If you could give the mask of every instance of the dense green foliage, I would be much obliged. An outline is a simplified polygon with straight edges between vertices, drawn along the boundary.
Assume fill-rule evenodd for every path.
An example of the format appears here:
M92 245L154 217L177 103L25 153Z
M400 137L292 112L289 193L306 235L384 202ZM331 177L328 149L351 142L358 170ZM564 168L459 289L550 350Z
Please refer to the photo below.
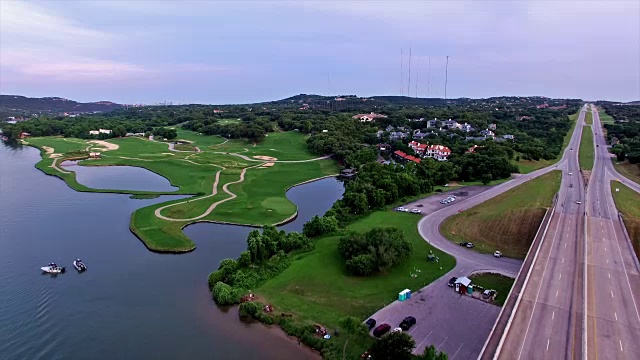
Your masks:
M374 344L371 349L371 355L373 359L388 360L409 360L413 358L412 351L416 344L413 338L408 334L401 332L394 332L383 337Z
M615 124L605 124L604 127L606 129L608 141L613 146L612 151L617 157L618 161L622 161L626 159L632 164L636 164L640 163L640 105L627 105L623 106L619 105L605 104L603 107L607 113L615 119Z
M393 227L387 228L374 228L363 234L354 232L340 239L338 245L338 250L345 261L345 267L348 273L352 275L363 276L371 275L375 272L384 272L395 264L402 261L411 255L413 248L411 242L407 240L401 230Z
M303 226L303 234L310 238L330 234L338 230L339 225L337 219L333 216L326 216L320 217L316 215L310 221L306 222Z

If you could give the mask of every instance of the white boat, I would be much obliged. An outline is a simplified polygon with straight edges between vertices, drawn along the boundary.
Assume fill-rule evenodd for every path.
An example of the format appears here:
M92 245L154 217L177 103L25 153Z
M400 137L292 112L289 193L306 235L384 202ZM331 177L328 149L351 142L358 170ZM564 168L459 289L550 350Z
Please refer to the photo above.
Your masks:
M42 271L46 273L53 274L57 274L62 273L66 270L65 269L64 267L61 267L54 263L50 263L48 266L42 267L41 268Z
M77 259L73 261L73 265L76 269L77 271L81 272L87 270L87 268L85 264L79 259Z

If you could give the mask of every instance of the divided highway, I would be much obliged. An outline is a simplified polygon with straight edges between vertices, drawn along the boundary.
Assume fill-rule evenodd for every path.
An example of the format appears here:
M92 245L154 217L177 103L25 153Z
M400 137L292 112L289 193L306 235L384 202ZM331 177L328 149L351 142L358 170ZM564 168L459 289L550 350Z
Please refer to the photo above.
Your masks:
M640 359L640 267L617 211L611 193L610 180L619 180L640 193L640 186L617 174L612 164L597 110L593 106L593 129L596 146L595 164L591 177L587 197L587 212L588 230L587 234L588 254L587 278L588 282L587 311L587 329L588 359Z
M556 209L544 236L527 284L521 294L520 302L496 355L500 359L567 359L580 358L582 354L582 332L584 301L583 293L584 273L584 209L585 190L582 177L579 170L577 157L586 107L582 108L569 145L559 166L563 173Z

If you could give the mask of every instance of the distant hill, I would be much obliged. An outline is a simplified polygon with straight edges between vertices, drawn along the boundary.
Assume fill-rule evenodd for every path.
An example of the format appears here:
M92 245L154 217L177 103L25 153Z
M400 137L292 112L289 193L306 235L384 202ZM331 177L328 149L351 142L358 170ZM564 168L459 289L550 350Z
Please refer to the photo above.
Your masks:
M0 95L0 113L14 113L17 115L39 113L50 113L54 114L67 112L68 113L107 112L124 107L122 105L107 101L103 101L87 103L82 103L57 97L32 98L16 95Z

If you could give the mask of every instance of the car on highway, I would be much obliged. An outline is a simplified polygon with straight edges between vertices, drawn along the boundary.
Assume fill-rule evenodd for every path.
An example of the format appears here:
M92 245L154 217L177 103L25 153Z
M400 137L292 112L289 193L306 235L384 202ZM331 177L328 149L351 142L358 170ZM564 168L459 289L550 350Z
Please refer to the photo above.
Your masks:
M412 208L411 213L418 214L422 213L421 212L421 210L419 209L413 209Z
M412 326L416 324L416 320L415 317L411 316L408 316L403 319L403 320L399 325L400 328L404 331L408 331Z
M376 320L372 318L369 318L365 323L365 324L368 328L370 330L375 327L376 323Z
M572 174L572 172L570 172L567 174L571 176Z
M380 325L373 330L373 334L374 336L379 338L388 332L391 328L390 324L384 323Z
M573 186L573 184L569 184L569 187L572 188Z
M502 257L502 253L499 251L495 251L493 255L494 255L494 257L498 258Z
M450 287L454 287L455 283L456 282L458 278L457 277L453 277L449 280L448 285Z
M580 201L576 201L576 204L580 204L583 202Z
M573 149L574 148L570 148L571 152Z

